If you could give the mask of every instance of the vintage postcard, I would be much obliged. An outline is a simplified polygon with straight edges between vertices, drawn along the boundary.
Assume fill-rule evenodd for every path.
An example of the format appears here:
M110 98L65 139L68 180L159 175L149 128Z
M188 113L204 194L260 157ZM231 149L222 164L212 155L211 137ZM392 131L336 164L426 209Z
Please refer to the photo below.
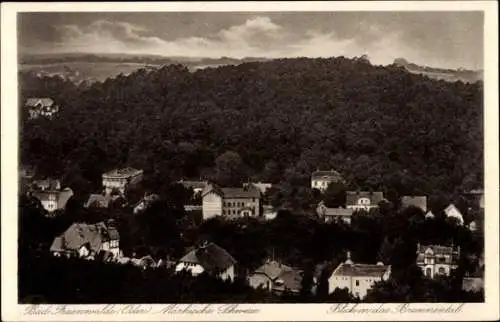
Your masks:
M94 321L237 320L241 321L418 320L499 320L498 5L493 1L331 2L2 3L2 186L2 321Z

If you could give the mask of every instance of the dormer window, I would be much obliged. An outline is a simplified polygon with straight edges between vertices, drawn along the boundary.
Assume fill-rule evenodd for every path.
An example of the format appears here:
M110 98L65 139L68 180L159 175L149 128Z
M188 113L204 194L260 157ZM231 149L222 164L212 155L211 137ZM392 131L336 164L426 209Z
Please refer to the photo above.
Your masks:
M370 199L368 198L359 198L358 200L358 204L361 205L370 205Z

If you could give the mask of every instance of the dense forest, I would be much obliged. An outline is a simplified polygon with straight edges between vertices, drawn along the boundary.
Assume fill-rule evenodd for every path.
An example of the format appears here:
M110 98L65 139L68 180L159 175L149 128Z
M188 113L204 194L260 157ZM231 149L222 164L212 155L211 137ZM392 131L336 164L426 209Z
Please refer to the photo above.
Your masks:
M372 66L367 59L348 59L342 57L325 59L283 59L192 71L180 65L171 65L152 71L142 69L128 76L123 75L87 86L78 86L57 77L37 78L30 74L20 74L20 106L27 97L53 97L61 109L56 119L27 120L23 109L21 121L20 148L22 163L36 163L40 174L62 177L76 191L87 192L99 186L101 172L119 166L133 166L142 169L159 184L184 177L217 177L216 161L222 157L233 167L239 181L260 180L277 183L309 186L310 173L318 168L337 170L346 178L350 189L392 190L402 194L442 193L450 196L464 189L483 187L483 117L482 106L483 84L450 83L412 74L397 66Z

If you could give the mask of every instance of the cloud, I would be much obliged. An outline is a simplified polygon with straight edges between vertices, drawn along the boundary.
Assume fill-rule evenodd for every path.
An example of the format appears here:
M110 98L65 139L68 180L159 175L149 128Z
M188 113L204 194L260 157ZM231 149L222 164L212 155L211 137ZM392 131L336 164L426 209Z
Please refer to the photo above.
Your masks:
M286 27L277 23L265 16L254 16L239 24L233 25L203 36L183 37L171 40L166 40L155 35L152 30L127 22L99 20L84 26L70 25L57 26L58 41L47 46L48 51L57 52L120 53L143 54L156 54L168 56L213 57L228 56L238 58L249 56L257 56L273 58L282 57L322 57L341 56L352 57L367 54L373 64L390 64L395 58L404 57L411 61L417 62L432 56L423 49L413 45L406 40L401 30L389 30L383 25L359 21L349 34L343 33L341 37L335 30L293 30L290 26Z

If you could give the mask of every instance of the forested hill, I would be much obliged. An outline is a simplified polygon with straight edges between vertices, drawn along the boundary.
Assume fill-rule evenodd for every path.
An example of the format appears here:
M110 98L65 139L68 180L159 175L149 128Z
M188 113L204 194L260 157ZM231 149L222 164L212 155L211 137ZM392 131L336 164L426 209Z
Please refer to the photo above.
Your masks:
M362 59L347 59L342 57L325 59L283 59L199 70L193 73L180 65L172 65L153 71L139 70L132 74L81 87L57 78L36 78L27 74L20 74L21 101L30 96L51 96L61 107L61 112L55 120L22 120L21 149L23 162L37 161L41 172L63 176L79 183L89 181L98 185L101 172L120 165L128 165L142 168L159 180L214 175L214 160L228 150L236 152L242 159L241 175L273 182L283 181L308 184L310 173L318 168L338 170L347 178L352 188L375 189L395 189L402 193L432 193L438 191L452 192L459 188L482 185L483 150L482 109L483 84L446 83L410 73L396 66L377 67Z

